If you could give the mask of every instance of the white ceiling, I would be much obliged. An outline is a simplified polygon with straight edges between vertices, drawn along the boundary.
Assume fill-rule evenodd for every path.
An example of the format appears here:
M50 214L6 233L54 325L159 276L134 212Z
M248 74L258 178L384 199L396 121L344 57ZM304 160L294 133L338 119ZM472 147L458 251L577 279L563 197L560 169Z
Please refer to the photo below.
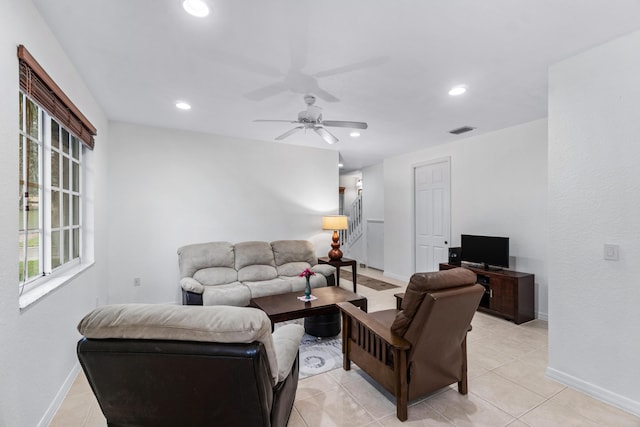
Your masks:
M339 150L348 171L379 163L386 157L530 121L547 116L547 70L550 65L589 48L640 28L640 0L206 0L213 12L206 19L186 15L179 0L33 0L110 119L269 141L293 127L286 123L253 123L254 119L296 119L298 111L304 110L303 93L313 92L326 120L366 121L370 125L357 140L348 136L349 129L329 128L341 141L330 146L314 133L299 133L281 142ZM470 87L464 96L449 97L448 90L459 83ZM446 132L466 124L477 130L457 137ZM192 111L177 111L175 101L184 100L192 104Z

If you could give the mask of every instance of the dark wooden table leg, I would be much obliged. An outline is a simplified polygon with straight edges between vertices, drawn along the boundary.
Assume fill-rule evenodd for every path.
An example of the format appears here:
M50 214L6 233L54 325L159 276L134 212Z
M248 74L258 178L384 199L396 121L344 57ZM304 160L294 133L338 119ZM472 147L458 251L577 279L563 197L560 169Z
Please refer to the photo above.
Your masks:
M336 267L336 286L339 287L340 287L340 266L338 265L334 267Z
M352 276L353 288L353 292L356 293L356 287L357 269L357 261L354 261L352 265Z

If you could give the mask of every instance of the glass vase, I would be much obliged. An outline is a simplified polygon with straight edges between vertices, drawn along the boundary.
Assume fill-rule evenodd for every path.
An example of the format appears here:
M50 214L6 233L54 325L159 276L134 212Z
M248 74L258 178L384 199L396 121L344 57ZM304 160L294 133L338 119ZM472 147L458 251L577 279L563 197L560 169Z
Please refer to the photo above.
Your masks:
M311 294L310 278L308 277L306 277L306 282L304 294L306 299L308 300L310 298Z

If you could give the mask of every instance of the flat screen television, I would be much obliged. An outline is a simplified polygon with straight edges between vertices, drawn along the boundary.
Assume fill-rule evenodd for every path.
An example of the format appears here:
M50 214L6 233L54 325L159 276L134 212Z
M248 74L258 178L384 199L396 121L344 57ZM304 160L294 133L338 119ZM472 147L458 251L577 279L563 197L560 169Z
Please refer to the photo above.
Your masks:
M505 237L484 236L463 234L461 236L461 261L464 261L477 264L482 264L484 269L509 268L509 238Z

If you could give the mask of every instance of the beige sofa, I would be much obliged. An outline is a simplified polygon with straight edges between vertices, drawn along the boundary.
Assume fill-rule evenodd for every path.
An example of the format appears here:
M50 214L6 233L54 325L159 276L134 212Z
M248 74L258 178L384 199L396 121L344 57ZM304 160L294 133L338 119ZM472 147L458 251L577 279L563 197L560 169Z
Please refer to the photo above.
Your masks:
M187 245L178 249L180 277L184 305L219 305L248 306L251 298L304 290L306 279L298 276L306 267L317 273L309 279L312 288L335 285L335 268L326 264L318 264L315 249L311 242L303 240L280 240L275 242L254 241L232 244L228 242L212 242Z

